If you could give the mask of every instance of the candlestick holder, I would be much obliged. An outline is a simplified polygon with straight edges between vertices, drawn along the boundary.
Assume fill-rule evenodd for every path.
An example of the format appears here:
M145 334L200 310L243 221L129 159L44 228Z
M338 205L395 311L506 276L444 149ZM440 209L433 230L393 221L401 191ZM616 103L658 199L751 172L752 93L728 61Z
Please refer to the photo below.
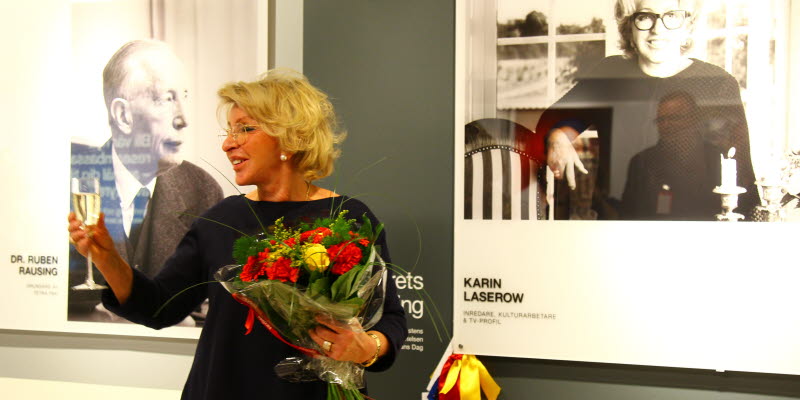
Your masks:
M761 205L757 206L756 210L758 214L764 222L776 222L784 220L784 212L782 202L786 193L782 182L774 179L760 178L756 183L761 201Z
M738 207L738 196L747 191L743 187L735 186L717 186L712 192L722 195L721 196L722 213L716 215L717 220L735 222L741 219L745 219L743 215L732 211Z

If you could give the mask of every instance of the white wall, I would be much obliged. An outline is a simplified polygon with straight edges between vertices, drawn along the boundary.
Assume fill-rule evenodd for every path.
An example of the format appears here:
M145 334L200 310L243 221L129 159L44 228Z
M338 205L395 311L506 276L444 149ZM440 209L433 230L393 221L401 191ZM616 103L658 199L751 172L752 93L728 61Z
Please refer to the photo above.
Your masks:
M273 40L270 40L272 58L269 65L270 68L281 67L291 68L301 72L303 71L303 16L304 0L270 0L274 11L270 20L274 28Z
M0 377L54 381L174 390L181 390L192 362L196 341L187 339L142 338L107 335L94 335L2 330L0 334ZM7 393L6 389L0 380L0 393Z

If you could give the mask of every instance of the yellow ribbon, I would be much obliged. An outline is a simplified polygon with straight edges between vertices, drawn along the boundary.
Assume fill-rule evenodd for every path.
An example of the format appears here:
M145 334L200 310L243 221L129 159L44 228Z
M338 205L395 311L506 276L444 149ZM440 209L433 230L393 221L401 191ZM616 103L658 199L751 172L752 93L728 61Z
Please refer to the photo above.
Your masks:
M481 400L480 393L482 388L489 400L495 400L500 393L501 389L490 375L484 365L473 355L463 355L461 360L455 360L450 369L442 389L440 393L445 394L454 387L457 380L459 380L459 391L461 400Z
M453 388L458 378L462 361L463 360L459 359L453 362L450 368L444 384L441 390L440 389L440 394L448 394L449 390Z

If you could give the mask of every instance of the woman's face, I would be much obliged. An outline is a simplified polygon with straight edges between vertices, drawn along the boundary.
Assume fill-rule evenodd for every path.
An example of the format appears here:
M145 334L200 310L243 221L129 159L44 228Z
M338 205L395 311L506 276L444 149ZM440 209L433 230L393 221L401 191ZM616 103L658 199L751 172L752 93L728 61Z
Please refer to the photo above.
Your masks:
M657 18L651 29L643 31L638 29L632 22L631 27L633 41L641 62L653 64L660 64L677 60L684 57L681 53L681 46L688 40L690 32L690 21L688 17L678 29L668 29L661 18ZM692 11L682 7L679 0L642 0L636 12L647 12L657 14L662 16L669 11L680 10Z
M229 135L222 144L222 148L232 165L235 172L235 180L237 185L254 185L258 186L267 182L282 167L280 157L281 151L277 139L265 132L263 127L259 127L250 133L244 133L246 141L241 146ZM230 128L239 125L255 126L259 123L247 114L243 109L234 105L228 115L228 123Z

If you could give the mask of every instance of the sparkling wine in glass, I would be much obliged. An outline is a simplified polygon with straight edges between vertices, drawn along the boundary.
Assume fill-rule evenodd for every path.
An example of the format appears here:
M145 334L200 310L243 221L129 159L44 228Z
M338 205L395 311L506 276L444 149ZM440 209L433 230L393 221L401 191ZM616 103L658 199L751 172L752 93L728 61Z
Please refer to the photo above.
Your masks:
M71 189L73 208L77 218L81 221L84 229L96 225L101 209L100 184L98 178L72 178L71 183ZM105 285L97 284L93 278L93 267L92 263L91 252L87 253L87 276L85 282L72 287L73 290L95 290L107 288Z

